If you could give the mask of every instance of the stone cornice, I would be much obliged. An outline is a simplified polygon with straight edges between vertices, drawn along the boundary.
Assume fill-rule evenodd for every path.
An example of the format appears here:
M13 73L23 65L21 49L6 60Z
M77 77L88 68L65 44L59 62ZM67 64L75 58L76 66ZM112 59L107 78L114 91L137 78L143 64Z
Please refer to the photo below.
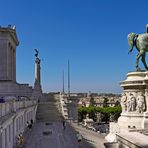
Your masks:
M16 30L11 28L5 27L1 27L0 30L0 32L9 32L11 37L16 44L17 47L19 45L19 41L16 33Z

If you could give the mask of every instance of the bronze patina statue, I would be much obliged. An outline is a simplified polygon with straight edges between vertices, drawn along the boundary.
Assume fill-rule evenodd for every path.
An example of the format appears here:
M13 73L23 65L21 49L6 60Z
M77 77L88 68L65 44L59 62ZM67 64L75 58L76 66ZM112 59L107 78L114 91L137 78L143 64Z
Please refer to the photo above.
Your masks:
M147 66L145 58L146 56L146 52L148 52L148 24L146 27L146 33L141 34L131 33L128 35L128 43L130 47L129 53L132 52L132 51L134 47L135 46L138 51L138 53L136 59L136 67L137 71L141 71L140 67L139 66L139 59L141 58L142 63L143 63L146 70L148 70L148 66Z
M37 58L39 53L38 49L34 49L36 53L35 54L36 59Z

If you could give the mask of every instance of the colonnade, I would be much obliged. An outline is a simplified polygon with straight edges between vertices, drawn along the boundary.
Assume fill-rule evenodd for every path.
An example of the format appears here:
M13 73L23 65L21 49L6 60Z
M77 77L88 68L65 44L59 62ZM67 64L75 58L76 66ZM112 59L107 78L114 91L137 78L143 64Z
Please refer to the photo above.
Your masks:
M29 121L32 119L35 121L37 105L37 101L35 100L26 100L18 101L12 100L4 103L0 103L0 147L3 148L13 148L13 147L16 143L16 139L19 133L24 132L27 126L26 125L27 121Z

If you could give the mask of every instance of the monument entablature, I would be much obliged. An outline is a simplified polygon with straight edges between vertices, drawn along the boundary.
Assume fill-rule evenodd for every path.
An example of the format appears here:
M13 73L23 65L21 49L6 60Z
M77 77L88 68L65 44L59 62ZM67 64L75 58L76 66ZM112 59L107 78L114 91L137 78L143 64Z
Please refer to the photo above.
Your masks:
M19 45L19 41L16 33L16 27L15 26L11 27L10 26L6 27L0 27L0 32L2 36L0 36L0 38L4 38L2 39L10 37L12 41L11 43L13 43L13 41L16 45L17 47Z

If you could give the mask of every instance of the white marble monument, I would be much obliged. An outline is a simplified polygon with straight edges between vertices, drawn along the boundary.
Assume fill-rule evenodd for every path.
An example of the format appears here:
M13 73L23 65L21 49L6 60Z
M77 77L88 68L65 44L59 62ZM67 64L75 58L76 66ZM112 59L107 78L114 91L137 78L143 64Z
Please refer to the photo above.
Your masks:
M146 27L146 33L140 34L130 33L128 36L128 41L130 48L129 53L132 52L134 45L137 49L138 53L136 57L136 71L127 73L127 77L126 80L122 81L120 85L123 89L122 97L121 98L121 102L122 112L120 117L119 118L117 123L110 123L110 132L106 137L106 139L110 142L117 142L119 148L148 148L148 66L147 66L145 58L148 47L148 24ZM146 70L142 71L140 67L139 66L139 60L140 58ZM112 143L107 144L111 146L112 146Z
M119 118L117 123L111 122L110 125L110 133L106 136L106 140L109 142L117 142L121 148L126 146L126 148L128 148L132 147L131 145L135 146L136 148L141 147L142 147L143 143L147 148L148 146L148 136L147 136L142 133L146 133L148 130L148 71L144 71L146 72L131 72L127 74L127 76L126 80L122 81L120 84L121 87L123 87L123 91L121 99L121 103L122 111L121 115ZM145 142L143 142L144 139Z
M124 88L124 90L121 100L122 111L121 115L118 120L118 124L120 127L121 128L133 128L133 127L137 129L148 129L148 71L144 72L131 72L127 74L127 79L119 84Z
M0 27L0 96L26 96L30 97L32 94L32 87L29 86L29 84L20 84L16 82L16 48L19 44L18 38L16 32L16 28L11 26L12 25L8 25L8 27Z

